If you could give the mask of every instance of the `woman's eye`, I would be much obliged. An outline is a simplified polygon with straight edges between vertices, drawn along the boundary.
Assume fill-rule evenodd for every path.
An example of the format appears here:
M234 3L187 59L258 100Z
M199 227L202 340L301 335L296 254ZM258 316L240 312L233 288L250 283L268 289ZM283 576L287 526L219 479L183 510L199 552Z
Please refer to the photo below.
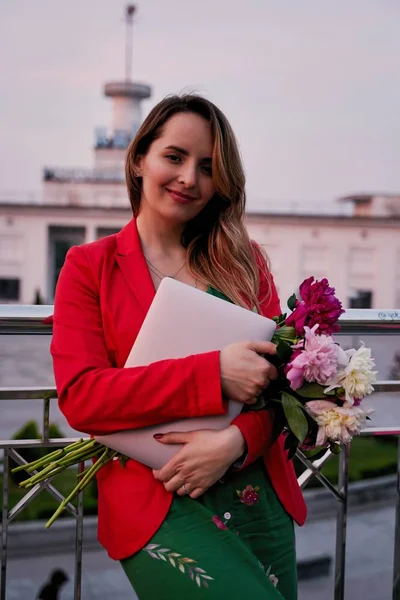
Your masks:
M211 165L203 165L201 168L204 173L210 176L212 176L212 169Z
M172 154L168 154L170 155L166 155L166 158L172 162L175 163L179 163L181 159L180 158L179 156Z

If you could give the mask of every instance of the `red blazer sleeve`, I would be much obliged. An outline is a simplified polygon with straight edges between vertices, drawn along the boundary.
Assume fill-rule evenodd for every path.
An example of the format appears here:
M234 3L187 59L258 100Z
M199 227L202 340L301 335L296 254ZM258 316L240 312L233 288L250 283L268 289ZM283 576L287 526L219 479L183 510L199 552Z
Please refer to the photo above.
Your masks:
M247 453L245 459L240 465L239 470L244 468L253 462L264 454L272 434L273 420L271 414L268 410L263 410L259 411L251 411L239 414L233 421L232 424L237 426L240 430L245 439L247 447ZM277 316L281 313L280 302L274 281L272 275L266 271L260 260L258 262L260 269L260 279L259 298L261 313L265 316L270 318Z
M90 434L108 433L130 428L139 428L184 418L219 415L224 413L220 379L219 352L211 352L181 359L165 360L144 367L124 368L114 368L109 361L104 338L97 283L83 248L74 247L69 252L59 278L55 300L53 334L51 349L60 408L72 428Z

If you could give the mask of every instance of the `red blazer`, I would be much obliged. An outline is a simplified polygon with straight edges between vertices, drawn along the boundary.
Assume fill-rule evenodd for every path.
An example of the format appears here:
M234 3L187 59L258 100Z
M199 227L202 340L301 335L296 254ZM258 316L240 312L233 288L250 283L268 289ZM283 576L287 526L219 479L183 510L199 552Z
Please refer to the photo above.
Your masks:
M134 218L122 231L92 243L71 248L60 275L56 292L51 350L60 407L72 428L89 434L109 433L128 428L139 428L178 419L223 414L224 410L220 381L219 352L211 352L180 359L166 360L143 367L122 369L155 294L155 290L142 251ZM162 483L154 479L151 469L131 459L124 468L117 459L106 464L98 474L98 537L112 559L119 559L132 555L146 544L162 523L169 510L174 495L166 491ZM274 488L284 507L300 525L305 521L306 508L291 462L287 461L281 439L269 448L268 441L271 434L271 416L267 411L242 413L234 421L245 437L248 448L248 457L242 469L262 455ZM274 287L271 302L262 310L267 317L280 312L278 298ZM265 294L267 282L263 280L260 289L260 298Z

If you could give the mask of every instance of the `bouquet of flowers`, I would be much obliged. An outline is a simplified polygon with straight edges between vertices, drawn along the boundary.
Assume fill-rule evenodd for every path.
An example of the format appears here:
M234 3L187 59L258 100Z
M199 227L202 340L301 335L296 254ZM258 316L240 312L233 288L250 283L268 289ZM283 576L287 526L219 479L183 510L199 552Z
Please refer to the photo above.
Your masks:
M340 316L344 311L341 303L335 296L335 290L329 286L327 279L317 281L311 276L300 285L298 298L293 294L286 303L291 313L274 317L277 327L272 340L277 346L277 355L272 358L280 376L262 394L252 410L272 410L274 417L274 440L283 433L288 457L292 458L298 448L306 452L317 449L330 448L332 452L339 452L342 444L347 444L365 425L372 410L362 407L362 400L373 391L376 373L373 369L375 365L370 349L362 345L357 349L343 350L331 335L340 330L337 323ZM61 504L45 526L50 526L70 502L89 485L103 465L113 459L118 459L124 464L128 458L104 446L94 439L80 440L66 447L49 454L34 462L17 467L12 472L24 470L35 473L19 485L28 488L48 480L69 467L95 458L95 463L79 474L78 484Z
M366 422L373 411L362 406L362 399L373 392L377 371L373 370L375 365L370 349L363 344L357 349L342 349L331 335L339 331L338 320L344 311L341 303L335 296L335 291L325 278L317 282L311 276L299 286L299 298L292 294L286 305L293 312L275 317L277 328L272 341L277 344L277 364L279 377L264 394L262 402L273 410L276 435L284 434L289 458L293 457L298 447L304 451L327 448L336 453L340 451L341 444L346 444L365 427Z

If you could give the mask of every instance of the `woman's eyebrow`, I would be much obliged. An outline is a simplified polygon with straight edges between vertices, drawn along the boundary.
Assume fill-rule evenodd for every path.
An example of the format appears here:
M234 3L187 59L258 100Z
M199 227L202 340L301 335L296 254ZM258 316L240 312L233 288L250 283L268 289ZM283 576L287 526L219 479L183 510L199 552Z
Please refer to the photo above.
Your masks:
M189 152L186 150L180 147L174 145L170 145L165 148L166 149L168 149L177 151L182 154L187 155L189 155Z
M190 155L189 154L189 152L185 149L175 145L170 145L165 148L167 150L173 150L178 152L186 156ZM210 157L205 157L201 159L201 162L212 162L212 158Z

